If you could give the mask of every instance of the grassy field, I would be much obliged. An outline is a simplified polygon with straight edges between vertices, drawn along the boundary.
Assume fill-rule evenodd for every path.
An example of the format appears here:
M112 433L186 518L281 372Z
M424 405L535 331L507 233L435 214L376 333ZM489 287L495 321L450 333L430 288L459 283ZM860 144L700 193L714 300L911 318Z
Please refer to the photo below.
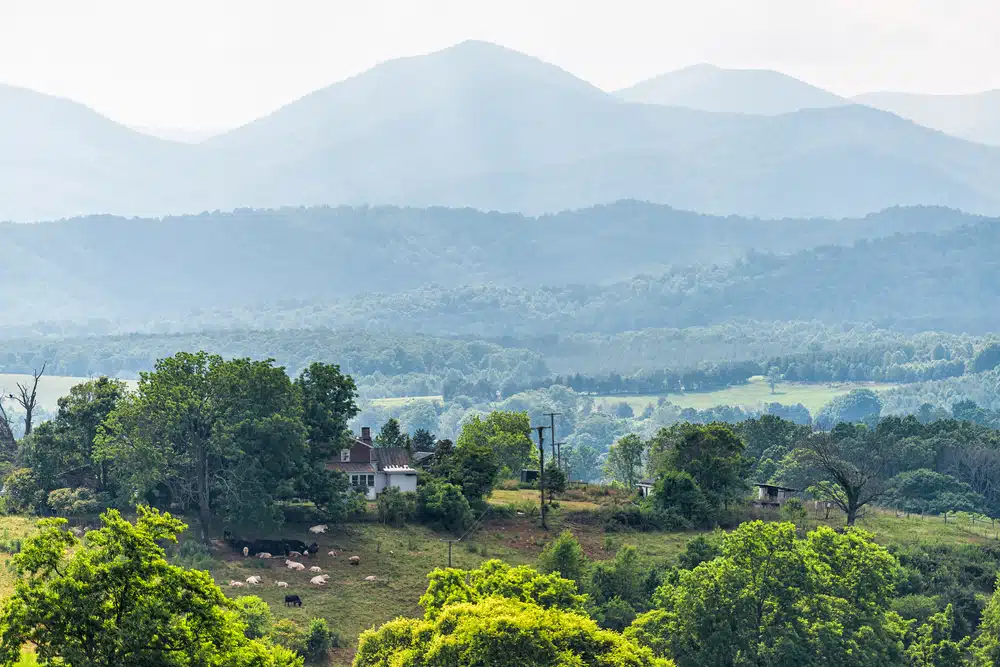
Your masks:
M775 402L788 405L801 403L813 414L835 397L849 393L852 389L865 388L880 392L900 385L869 383L780 383L773 394L763 377L758 376L751 379L749 383L712 392L664 395L670 402L682 408L705 409L720 405L740 405L754 407L760 404ZM595 397L595 405L607 410L623 401L629 404L638 415L650 404L655 408L660 396L650 395L633 396L609 396Z
M58 399L68 394L70 389L76 385L89 380L91 378L60 376L51 376L45 375L40 380L38 386L38 403L44 410L51 411L56 409ZM28 386L33 381L32 376L15 374L0 374L0 394L5 396L10 393L17 393L17 382ZM136 382L131 380L126 381L132 389L136 386Z
M443 402L443 396L439 395L434 395L430 396L422 396L402 397L374 399L370 403L386 408L402 406L415 402Z
M277 619L290 618L305 626L312 617L324 617L340 635L345 646L335 651L335 665L350 665L359 632L399 616L420 616L418 601L426 586L426 574L434 568L448 566L448 535L419 526L391 527L365 522L343 525L320 537L321 553L306 561L331 576L328 585L320 587L309 584L312 573L289 571L280 560L246 559L215 542L199 562L182 564L208 570L230 596L255 594L267 601ZM573 530L590 559L611 559L620 546L633 544L644 558L670 563L696 532L607 532L593 514L599 503L596 496L593 501L562 499L549 518L549 530L541 529L536 515L526 512L486 521L466 539L452 546L452 565L470 569L490 558L500 558L513 564L534 564L546 544L563 528ZM947 523L940 517L896 517L892 512L871 512L859 524L876 534L876 540L886 544L945 544L994 542L995 529L987 524L974 527L951 518ZM527 509L537 501L536 491L498 490L491 503ZM17 517L0 517L0 536L22 537L30 531L31 521ZM0 555L0 595L9 594L14 579L5 555ZM229 587L229 580L244 581L250 575L262 576L263 584L248 588ZM285 593L299 594L303 601L302 608L284 607ZM311 541L305 526L291 527L284 535ZM809 529L827 521L813 514L802 527ZM843 516L831 516L830 524L843 525ZM348 558L359 555L361 563L352 567ZM277 581L289 582L289 588L277 588ZM364 581L369 574L378 578L374 583ZM341 552L336 556L327 555L330 550Z

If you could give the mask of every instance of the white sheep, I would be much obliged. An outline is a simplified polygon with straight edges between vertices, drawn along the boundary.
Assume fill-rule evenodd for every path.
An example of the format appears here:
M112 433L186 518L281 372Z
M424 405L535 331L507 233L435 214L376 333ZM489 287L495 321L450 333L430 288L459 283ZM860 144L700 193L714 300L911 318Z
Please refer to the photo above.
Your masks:
M230 587L239 588L239 587L243 587L245 586L244 582L232 580L229 583Z
M372 575L365 577L365 581L368 582L372 582L377 581L377 577L373 575Z
M313 526L309 528L309 532L316 534L325 533L329 527L325 524L321 524L319 525Z
M297 558L302 557L303 554L297 551L290 551L287 555L291 558Z
M277 581L276 583L277 587L282 588L286 588L288 587L288 583L283 581Z
M242 550L243 555L245 558L249 556L249 548L246 546L244 546Z
M318 566L310 566L309 571L313 573L318 573L322 572L322 569Z
M262 580L260 576L256 575L253 575L246 578L246 583L250 585L259 585Z
M349 561L351 565L359 565L360 563L360 557L356 555L350 557Z
M292 562L287 565L288 569L299 571L303 571L305 568L304 564Z
M311 578L310 583L316 585L324 585L327 583L328 575L320 575L315 577Z
M268 552L258 552L256 555L257 558L262 559L270 559L272 558L272 554Z
M337 550L330 550L327 555L334 557L339 556L341 552Z

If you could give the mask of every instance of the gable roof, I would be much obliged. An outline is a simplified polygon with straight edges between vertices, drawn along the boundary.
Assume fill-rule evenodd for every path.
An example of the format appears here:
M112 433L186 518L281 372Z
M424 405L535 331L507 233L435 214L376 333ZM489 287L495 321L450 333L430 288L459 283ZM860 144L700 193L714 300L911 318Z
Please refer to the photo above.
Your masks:
M380 471L387 467L408 467L410 463L410 454L405 448L374 448L373 453L373 462Z

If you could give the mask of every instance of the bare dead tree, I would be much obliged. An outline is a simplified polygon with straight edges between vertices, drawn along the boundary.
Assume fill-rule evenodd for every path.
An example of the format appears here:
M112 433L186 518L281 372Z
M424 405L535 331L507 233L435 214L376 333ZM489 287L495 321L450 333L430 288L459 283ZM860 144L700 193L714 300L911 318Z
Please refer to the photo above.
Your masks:
M16 444L10 415L7 413L3 403L4 397L2 390L0 390L0 459L10 458L14 452Z
M33 414L37 404L37 387L40 379L44 374L47 362L44 362L41 370L36 370L32 372L33 382L24 384L16 383L18 395L11 394L8 396L21 406L25 413L24 419L25 423L24 433L25 437L31 434Z

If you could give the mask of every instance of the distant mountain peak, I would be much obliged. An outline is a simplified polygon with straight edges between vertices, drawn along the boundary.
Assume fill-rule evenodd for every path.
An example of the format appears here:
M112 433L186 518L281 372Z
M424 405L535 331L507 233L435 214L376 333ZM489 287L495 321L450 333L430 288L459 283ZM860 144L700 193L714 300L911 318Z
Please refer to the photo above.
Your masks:
M822 108L843 105L846 101L834 94L780 72L764 69L727 69L705 62L656 76L615 93L627 101L670 106L678 106L707 111L742 113L760 115L777 115L810 108Z

